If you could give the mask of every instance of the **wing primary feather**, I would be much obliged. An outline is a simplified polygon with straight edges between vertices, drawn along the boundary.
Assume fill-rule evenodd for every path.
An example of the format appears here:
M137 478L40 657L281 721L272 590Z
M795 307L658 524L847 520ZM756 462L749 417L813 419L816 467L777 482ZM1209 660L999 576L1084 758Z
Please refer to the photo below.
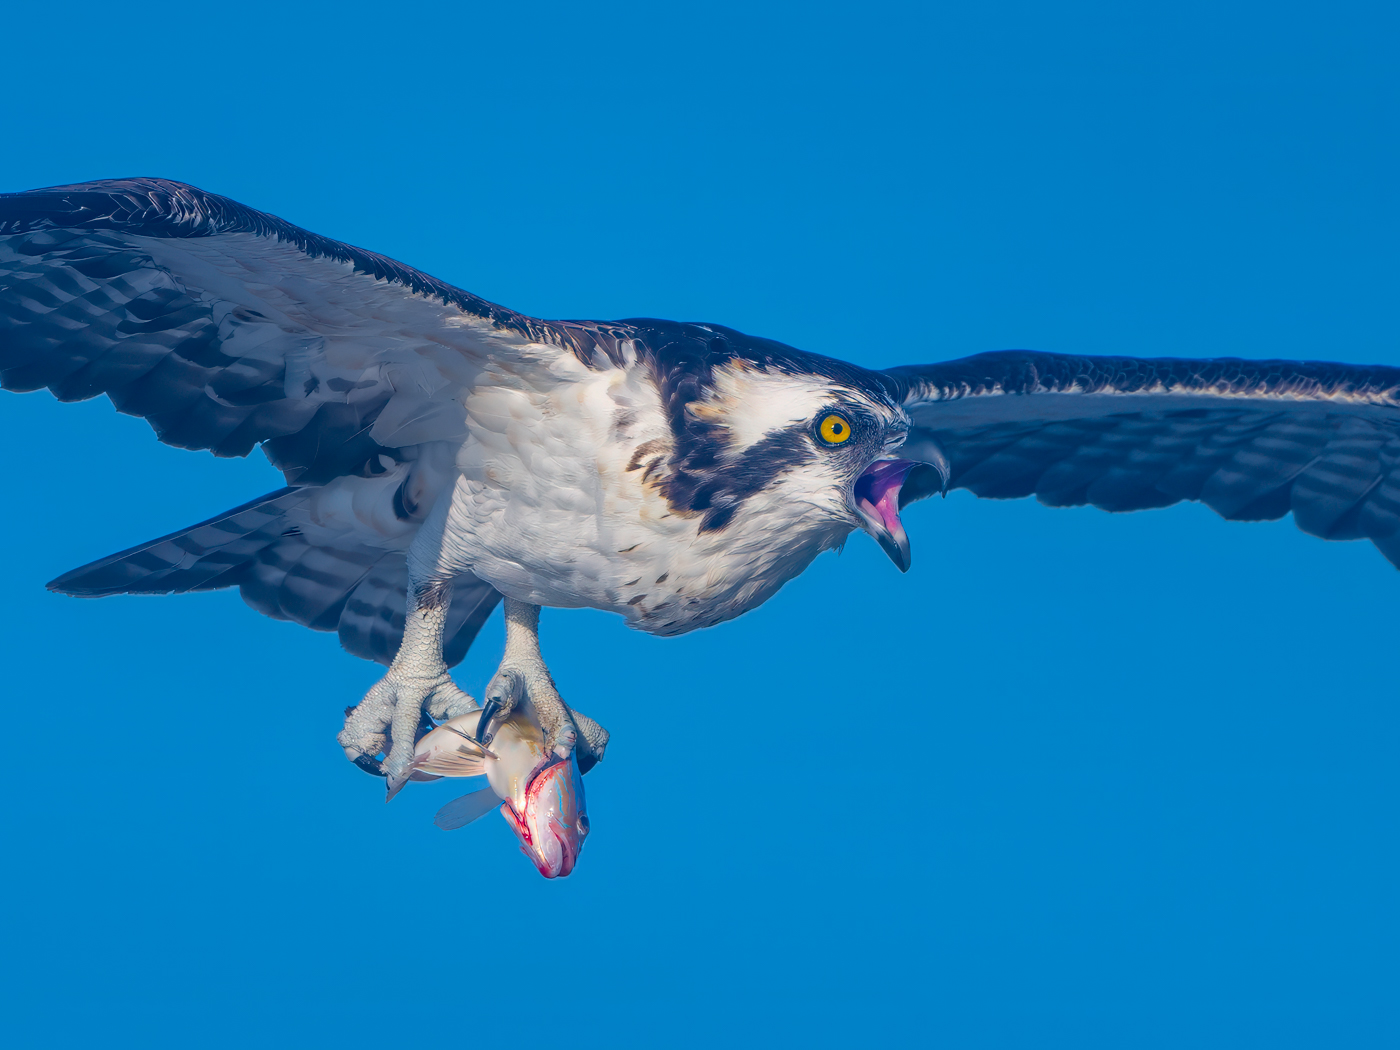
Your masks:
M1107 358L1006 351L937 364L890 369L885 374L899 386L912 424L907 456L920 461L923 448L940 450L948 466L946 485L992 499L1032 496L1053 507L1091 503L1109 511L1151 509L1186 499L1202 501L1228 520L1267 520L1292 514L1300 530L1329 539L1369 539L1394 563L1400 559L1400 368L1317 362ZM901 494L901 505L940 491L945 480L934 466L921 466L912 471Z

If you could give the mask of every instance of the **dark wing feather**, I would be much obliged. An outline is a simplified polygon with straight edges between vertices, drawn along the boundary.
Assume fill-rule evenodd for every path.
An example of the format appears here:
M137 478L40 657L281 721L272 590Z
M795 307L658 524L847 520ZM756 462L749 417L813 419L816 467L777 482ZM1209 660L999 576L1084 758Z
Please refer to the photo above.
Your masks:
M1301 530L1328 539L1370 539L1393 562L1400 566L1400 368L1309 362L1074 357L1013 351L887 371L914 423L905 454L928 464L912 472L901 499L906 503L946 488L964 488L989 499L1034 496L1050 506L1091 504L1112 512L1162 507L1183 500L1200 500L1231 520L1273 520L1292 512Z
M226 198L174 181L150 178L131 178L62 186L0 195L0 234L9 235L64 231L60 239L68 240L99 231L110 231L118 237L207 238L242 233L291 245L310 259L326 259L348 265L355 272L401 286L406 292L441 301L501 326L528 335L531 320L386 257L315 234ZM109 244L86 250L69 248L71 267L89 277L116 277L132 268Z
M238 586L245 601L260 613L320 630L338 632L343 647L353 654L388 666L398 650L404 625L407 572L404 553L378 547L350 533L316 545L306 539L315 515L316 488L281 488L206 521L67 572L49 584L49 589L86 598L122 593L179 593ZM450 667L460 661L501 596L489 585L468 573L455 578L445 633L444 656Z
M465 431L460 412L451 410L451 396L488 358L512 355L524 344L548 343L587 358L606 337L585 325L545 323L513 313L385 257L310 233L277 218L182 184L156 179L125 179L0 195L0 387L20 391L47 387L63 401L107 394L120 411L146 417L165 443L230 456L246 455L259 442L290 482L315 483L355 471L385 448L458 437Z

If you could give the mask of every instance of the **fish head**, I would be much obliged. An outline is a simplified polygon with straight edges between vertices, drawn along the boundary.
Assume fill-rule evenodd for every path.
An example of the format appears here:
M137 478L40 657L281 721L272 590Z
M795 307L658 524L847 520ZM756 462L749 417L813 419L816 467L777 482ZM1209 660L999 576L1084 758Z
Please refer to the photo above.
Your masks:
M589 831L582 780L576 757L572 755L566 760L552 756L534 775L526 788L523 810L510 803L501 807L501 812L520 840L522 850L546 879L567 876L574 868Z

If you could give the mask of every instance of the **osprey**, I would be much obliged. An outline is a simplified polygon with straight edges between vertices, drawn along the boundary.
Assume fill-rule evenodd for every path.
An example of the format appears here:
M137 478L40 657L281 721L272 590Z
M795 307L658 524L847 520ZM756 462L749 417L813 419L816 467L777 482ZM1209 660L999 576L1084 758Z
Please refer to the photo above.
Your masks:
M1306 362L1109 358L1012 351L876 372L715 325L652 320L543 321L509 311L403 265L178 182L132 178L0 195L0 385L21 392L46 387L63 401L106 394L119 411L145 417L166 444L241 457L260 444L287 486L200 523L64 574L49 587L75 596L180 592L236 586L257 611L335 632L349 652L389 665L386 674L348 714L339 739L350 759L399 786L426 724L479 709L448 675L499 600L506 602L506 652L481 704L480 734L528 700L553 751L588 768L604 754L608 733L562 701L538 648L539 606L610 609L641 630L668 636L715 624L754 608L856 528L869 533L903 571L911 552L898 512L911 501L961 486L980 496L1131 511L1199 499L1228 519L1278 519L1291 511L1301 529L1327 539L1367 538L1400 565L1400 369Z

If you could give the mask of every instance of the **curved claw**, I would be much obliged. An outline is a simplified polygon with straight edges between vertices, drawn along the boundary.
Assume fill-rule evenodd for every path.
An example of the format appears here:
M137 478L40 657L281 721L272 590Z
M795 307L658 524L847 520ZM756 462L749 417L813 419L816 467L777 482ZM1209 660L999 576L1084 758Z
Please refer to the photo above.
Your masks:
M488 697L483 704L481 714L476 727L475 740L484 747L492 742L493 736L487 730L490 722L500 710L502 705L498 698Z
M524 680L518 671L512 668L499 670L486 691L476 731L476 738L479 743L489 744L494 736L489 730L491 721L499 715L508 714L529 695Z

